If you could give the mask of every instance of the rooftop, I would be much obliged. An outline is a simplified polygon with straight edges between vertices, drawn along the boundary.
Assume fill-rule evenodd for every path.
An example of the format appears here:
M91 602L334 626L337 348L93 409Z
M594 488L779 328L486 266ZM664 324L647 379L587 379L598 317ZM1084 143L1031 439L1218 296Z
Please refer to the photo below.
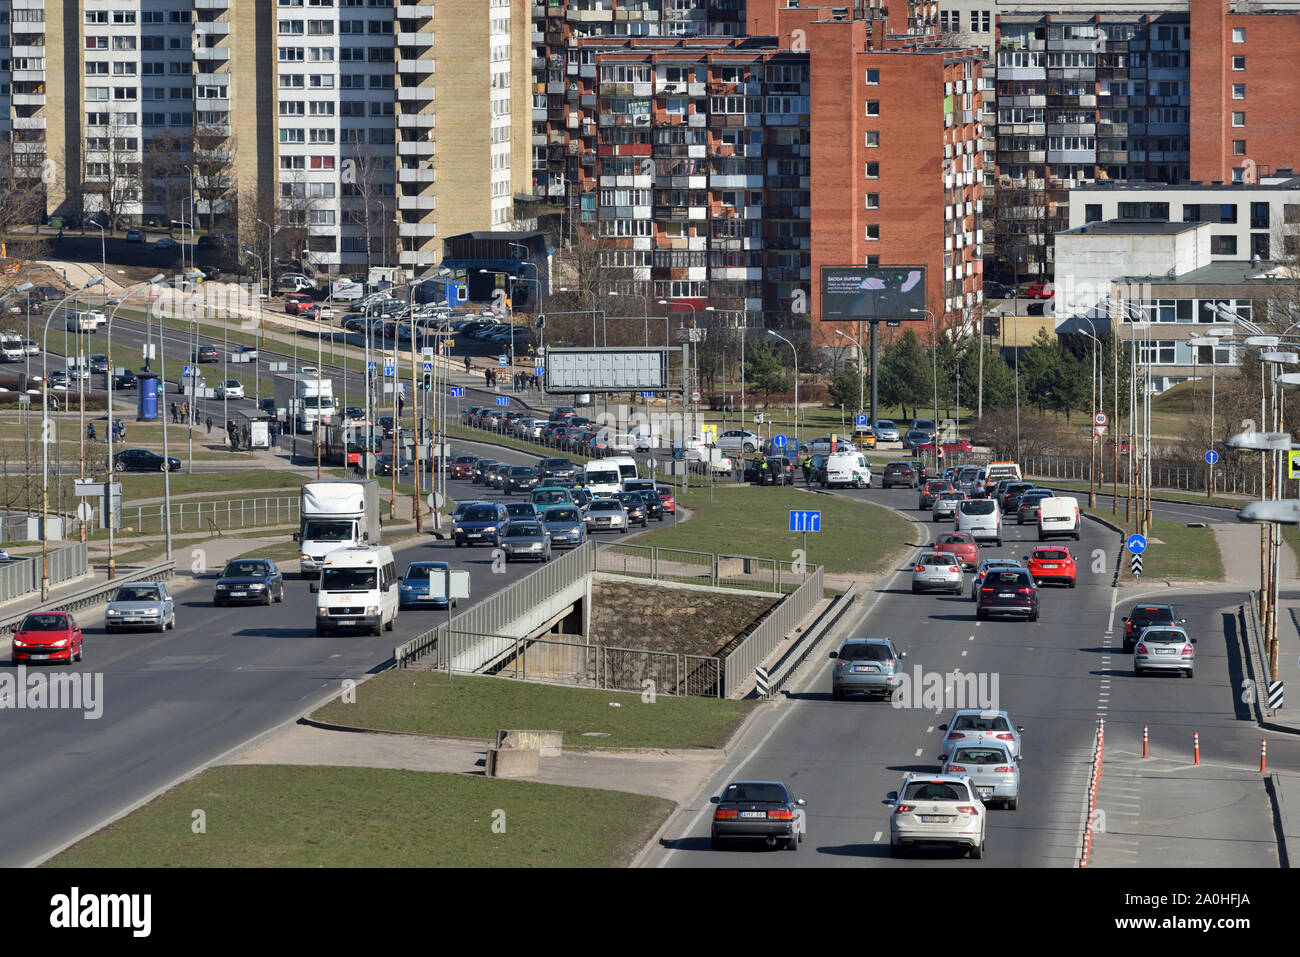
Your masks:
M1099 180L1095 182L1080 184L1073 188L1077 191L1107 190L1112 191L1167 191L1178 192L1214 190L1235 191L1266 189L1300 189L1300 175L1296 175L1291 169L1280 169L1273 173L1262 175L1260 182L1254 184L1192 181L1175 184L1149 183L1141 183Z
M1141 220L1114 219L1089 223L1073 229L1061 231L1056 235L1075 236L1159 235L1175 235L1194 230L1204 224L1192 222L1168 222Z
M1285 264L1274 261L1262 261L1255 263L1245 260L1225 260L1211 263L1205 266L1171 277L1167 275L1153 276L1125 276L1115 279L1116 284L1129 284L1140 283L1154 285L1241 285L1264 282L1270 279L1284 279Z

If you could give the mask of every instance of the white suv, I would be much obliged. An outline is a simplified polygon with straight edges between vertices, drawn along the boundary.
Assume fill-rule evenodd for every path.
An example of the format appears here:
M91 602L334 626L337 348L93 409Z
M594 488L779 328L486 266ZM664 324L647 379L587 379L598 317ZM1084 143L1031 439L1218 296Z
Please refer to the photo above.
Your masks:
M955 518L955 532L969 532L976 541L992 541L999 547L1003 545L1002 530L1002 515L994 499L972 499L958 502Z

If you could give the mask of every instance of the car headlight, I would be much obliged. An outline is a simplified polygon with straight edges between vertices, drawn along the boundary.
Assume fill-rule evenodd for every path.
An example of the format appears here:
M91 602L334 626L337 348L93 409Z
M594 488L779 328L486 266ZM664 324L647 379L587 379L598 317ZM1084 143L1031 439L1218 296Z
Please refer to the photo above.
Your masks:
M367 606L365 612L366 616L378 615L380 614L380 610L379 606Z
M318 606L316 612L318 617L328 617L328 608L322 606Z
M157 616L159 613L158 609L154 608L143 610L142 614L146 616Z
M64 638L59 640L52 643L52 647L64 647L68 645L70 639Z
M578 534L582 531L580 526L573 526L569 531L574 534Z
M114 617L118 616L122 613L115 609L111 608L107 610L106 615L108 617Z
M13 647L18 648L26 647L26 643L19 639L15 637L12 641Z
M483 529L484 534L495 534L496 530L496 526L490 526Z
M300 562L312 562L310 556L306 554L300 554Z
M463 527L457 525L454 529L454 534L462 534L464 531Z

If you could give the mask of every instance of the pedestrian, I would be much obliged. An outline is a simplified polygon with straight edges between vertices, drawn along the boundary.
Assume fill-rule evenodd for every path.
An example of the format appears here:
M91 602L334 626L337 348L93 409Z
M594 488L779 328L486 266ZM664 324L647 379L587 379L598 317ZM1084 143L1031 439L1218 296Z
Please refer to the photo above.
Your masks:
M93 422L87 424L87 438L93 442L96 438L96 433L95 428Z
M491 368L484 368L485 386L491 386Z
M64 229L60 228L57 237L57 241L61 242L64 238L63 234L63 230ZM66 272L65 277L66 279Z
M189 406L188 402L182 402L181 409L181 417L188 425L190 421L189 416Z
M238 446L238 436L237 427L233 419L227 421L226 430L228 435L229 445L232 452L236 451Z
M812 459L811 455L806 455L803 461L802 466L803 475L806 486L811 484L812 463Z
M467 374L471 372L471 360L469 356L464 357L464 367Z
M179 412L177 404L174 400L170 406L170 410L171 420L173 424L177 424Z
M212 426L212 419L210 415L208 415L205 422L206 428L206 434L210 435Z

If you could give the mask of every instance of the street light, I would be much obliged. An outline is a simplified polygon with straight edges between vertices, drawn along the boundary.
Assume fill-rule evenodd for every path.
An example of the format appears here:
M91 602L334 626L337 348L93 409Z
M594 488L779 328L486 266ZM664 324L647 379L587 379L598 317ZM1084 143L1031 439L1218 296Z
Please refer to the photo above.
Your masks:
M932 334L931 341L932 363L932 373L934 396L933 420L937 428L938 422L937 405L937 324L933 311L913 307L908 310L912 313L925 313L930 320ZM1019 461L1019 449L1016 460Z
M741 354L740 358L742 411L741 416L741 427L744 428L746 423L746 390L745 367L746 356L745 352L746 340L746 331L748 323L747 314L742 310L719 310L712 306L705 306L705 312L727 312L741 317L739 323L741 334Z
M51 437L51 425L48 412L49 385L48 380L48 334L50 321L62 306L69 300L103 282L103 275L91 279L82 287L68 294L52 308L45 321L42 338L42 514L41 528L42 548L42 567L41 590L42 602L49 599L48 521L49 475L48 468L48 447Z
M862 348L860 342L855 338L839 330L835 330L835 334L845 338L854 343L857 349L859 372L859 400L858 413L861 414L863 410L864 392L863 361Z
M795 445L796 453L800 451L798 415L799 411L798 394L798 386L799 382L798 373L797 350L791 341L772 330L767 330L767 334L779 339L791 347L794 358L794 413Z

